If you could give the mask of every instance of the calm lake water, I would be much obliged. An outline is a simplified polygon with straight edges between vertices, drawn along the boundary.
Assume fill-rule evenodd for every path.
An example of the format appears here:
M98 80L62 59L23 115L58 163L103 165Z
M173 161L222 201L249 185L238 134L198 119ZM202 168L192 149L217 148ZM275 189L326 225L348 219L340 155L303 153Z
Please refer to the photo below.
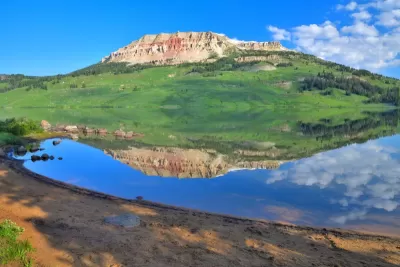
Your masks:
M400 210L399 206L400 180L400 134L358 144L350 145L284 164L275 170L235 170L215 178L169 178L147 175L106 155L102 150L74 141L65 139L57 146L53 146L52 140L43 141L41 145L47 154L55 156L55 160L33 162L29 160L25 161L24 166L33 171L48 177L79 186L125 198L135 199L138 195L147 200L205 211L286 222L304 225L346 228L396 235L400 235ZM14 156L19 159L30 159L31 153L21 157ZM58 161L57 157L64 157Z

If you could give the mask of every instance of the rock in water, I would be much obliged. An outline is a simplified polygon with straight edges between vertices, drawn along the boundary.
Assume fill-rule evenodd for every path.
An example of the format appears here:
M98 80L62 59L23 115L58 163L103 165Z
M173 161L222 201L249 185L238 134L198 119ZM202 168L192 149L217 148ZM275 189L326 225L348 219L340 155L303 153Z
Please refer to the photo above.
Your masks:
M54 146L59 145L61 142L61 140L54 140L53 143Z
M41 123L42 130L43 128L45 131L50 130L51 126L51 124L45 120L42 120Z
M42 155L41 158L43 161L47 161L49 159L49 155L45 153L45 154Z
M111 224L116 226L120 226L126 228L131 228L136 227L140 225L140 219L137 215L129 213L125 213L127 214L122 214L118 216L106 217L104 220L105 223Z

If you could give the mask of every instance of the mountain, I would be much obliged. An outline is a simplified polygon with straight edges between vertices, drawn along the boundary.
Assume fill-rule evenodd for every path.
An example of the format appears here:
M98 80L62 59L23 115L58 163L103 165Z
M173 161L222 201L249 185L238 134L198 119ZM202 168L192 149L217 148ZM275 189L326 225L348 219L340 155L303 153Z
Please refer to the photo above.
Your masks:
M121 48L102 59L102 62L126 62L134 64L138 64L149 63L161 65L169 65L180 64L186 62L197 62L206 61L211 58L217 58L225 56L235 51L246 50L269 51L284 51L289 50L277 42L248 42L233 40L224 35L211 32L178 32L176 33L163 33L151 35L145 35L138 40L134 41L130 44Z

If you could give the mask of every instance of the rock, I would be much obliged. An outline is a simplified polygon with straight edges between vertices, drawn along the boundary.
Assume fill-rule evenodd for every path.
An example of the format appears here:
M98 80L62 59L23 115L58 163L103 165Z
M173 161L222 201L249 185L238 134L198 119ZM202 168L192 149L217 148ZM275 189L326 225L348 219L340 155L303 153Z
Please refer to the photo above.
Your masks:
M54 126L54 130L58 132L62 132L66 130L65 129L66 126L62 124L58 125L57 124L55 128Z
M60 144L62 140L55 140L52 142L54 147L55 146L56 146Z
M83 131L85 132L83 133L90 134L95 132L95 130L87 127L86 127Z
M42 120L41 123L42 130L43 128L46 132L47 131L51 129L51 124L45 120Z
M84 131L86 127L85 125L78 125L77 127L79 131Z
M134 134L134 132L130 131L126 133L125 138L129 139L132 138L133 138Z
M41 157L36 155L32 155L31 158L32 162L39 161L41 160Z
M32 146L29 150L29 152L34 153L40 150L40 148L36 146Z
M50 160L54 160L54 156L50 156L49 158Z
M114 133L115 136L120 137L125 137L126 135L126 133L124 131L120 130L116 130Z
M18 147L17 152L19 154L23 154L27 153L27 149L23 146L19 146L21 147Z
M66 131L70 133L75 133L79 132L79 131L78 127L73 125L68 125L70 126L67 126L63 129Z
M68 136L73 140L78 140L79 139L79 135L77 134L69 134Z
M63 158L62 157L58 157L58 160L63 160Z
M136 227L140 225L140 220L139 216L136 215L131 213L127 213L118 216L106 217L104 220L105 223L111 224L116 226L120 226L126 228L131 228Z
M45 153L45 155L44 153L41 157L41 160L46 161L49 159L49 155Z
M0 157L5 157L6 154L5 153L3 149L1 147L0 150Z
M135 64L140 64L145 63L157 65L171 65L186 62L205 62L210 61L211 54L217 58L222 57L225 52L236 50L252 50L275 51L287 50L278 42L236 42L223 35L218 34L211 32L178 32L176 33L164 33L153 35L145 35L139 39L103 58L101 62L127 62ZM170 74L168 77L172 78L174 76Z
M108 133L107 129L101 128L102 129L97 129L95 132L100 135L106 135Z

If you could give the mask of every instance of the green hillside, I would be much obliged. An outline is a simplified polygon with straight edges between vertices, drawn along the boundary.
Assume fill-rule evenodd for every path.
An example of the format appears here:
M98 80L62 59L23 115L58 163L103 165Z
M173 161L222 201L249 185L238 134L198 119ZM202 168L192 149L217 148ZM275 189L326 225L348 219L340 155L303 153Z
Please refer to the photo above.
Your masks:
M184 64L177 66L165 66L161 67L137 65L129 66L123 63L100 63L67 75L44 77L29 77L21 75L13 75L0 82L0 107L49 107L66 108L89 107L127 107L156 108L163 107L184 109L188 112L200 112L205 108L215 107L227 109L245 109L257 107L287 107L291 108L310 107L347 107L364 106L372 103L398 105L400 81L365 71L352 69L344 66L320 60L312 56L291 52L270 52L248 51L240 55L234 55L220 59L213 63ZM233 58L256 56L276 57L271 61L258 61L238 63Z

